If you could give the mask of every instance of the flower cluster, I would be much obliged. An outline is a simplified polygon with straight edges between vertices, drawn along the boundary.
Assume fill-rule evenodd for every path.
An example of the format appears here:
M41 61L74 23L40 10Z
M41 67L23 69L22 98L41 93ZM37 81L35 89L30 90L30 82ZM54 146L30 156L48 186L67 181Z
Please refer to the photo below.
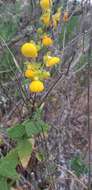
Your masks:
M42 14L41 19L42 23L46 26L49 26L50 24L51 11L52 5L52 0L40 0L40 6L42 10Z
M35 93L37 92L41 92L43 91L45 87L44 86L44 82L42 82L50 77L50 72L46 70L47 67L51 67L59 63L60 63L60 58L55 56L52 56L47 53L47 54L43 56L43 60L41 64L37 63L37 60L36 59L39 55L38 48L37 50L37 45L32 41L33 42L28 42L23 44L21 48L21 52L25 57L30 58L31 58L31 61L27 61L26 64L26 69L24 73L25 77L29 79L31 81L29 85L29 89L30 91ZM42 40L42 45L47 47L48 46L52 45L53 43L53 39L48 36L44 36Z
M38 38L39 41L35 43L34 41L27 42L22 45L21 50L22 55L23 55L28 59L26 63L26 68L24 72L24 76L29 79L29 91L33 93L36 93L41 92L45 89L45 85L44 84L45 80L49 79L50 75L50 73L48 70L49 68L54 66L55 65L59 64L61 60L58 56L54 56L50 51L49 53L49 47L54 45L54 41L52 37L46 33L43 34L43 32L42 28L38 28L37 33L38 35L39 33L40 38ZM41 18L44 24L47 26L50 24L51 11L52 5L52 0L40 0L40 6L42 10L42 16ZM61 8L59 8L52 18L55 27L58 23L61 15ZM46 51L40 51L44 49ZM39 62L38 60L40 60L40 64ZM66 14L65 16L67 16Z
M69 16L67 11L65 11L63 15L62 13L62 7L59 7L55 13L53 15L52 12L52 4L53 4L52 0L40 0L40 6L42 10L42 14L41 19L42 23L47 27L50 26L54 28L55 29L56 29L61 18L62 16L62 21L65 22L67 22L69 17Z

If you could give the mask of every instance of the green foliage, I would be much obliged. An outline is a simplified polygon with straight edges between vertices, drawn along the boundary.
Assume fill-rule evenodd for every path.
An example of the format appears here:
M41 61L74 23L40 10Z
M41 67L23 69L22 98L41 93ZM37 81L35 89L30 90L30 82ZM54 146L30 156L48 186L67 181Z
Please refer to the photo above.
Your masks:
M28 137L31 137L39 134L44 132L48 132L49 127L48 124L45 123L41 118L42 110L40 109L38 109L35 113L32 119L24 122L26 132Z
M70 162L71 167L72 171L73 169L75 173L79 178L79 176L88 172L88 171L87 167L83 161L80 156L75 156L77 157L72 158Z
M31 142L26 139L23 139L19 141L16 149L17 149L19 158L20 158L21 161L22 159L28 157L26 156L31 156L32 150L32 144L30 143Z
M41 118L42 116L42 106L41 108L36 111L38 112L35 112L32 118L33 119L31 119L20 124L18 124L12 127L7 130L9 138L15 141L16 143L16 147L8 153L5 157L0 160L0 190L9 190L8 184L7 183L7 179L12 179L10 180L14 181L18 180L20 176L19 175L16 170L17 164L18 166L21 162L22 165L25 164L25 160L29 157L30 158L33 149L33 145L32 140L34 136L35 139L35 136L43 132L47 132L49 127ZM45 154L41 152L37 152L37 158L39 161L43 161L45 159L44 155Z
M43 132L47 132L48 128L48 125L46 124L41 120L33 122L33 121L30 120L25 123L26 127L26 132L28 137L31 137L39 134Z
M13 127L8 129L8 134L11 139L18 139L22 138L25 134L26 130L25 132L25 126L21 124L17 124L17 125Z
M8 187L7 179L2 177L0 177L0 190L10 190L9 185Z
M13 127L8 129L8 134L10 138L16 140L26 137L28 138L39 134L40 133L44 132L48 132L49 127L48 124L45 123L41 118L41 110L37 110L34 115L33 118L26 121L21 124L17 124L17 125Z
M10 150L10 154L9 152L6 157L2 158L0 161L0 176L8 178L15 180L18 179L19 176L18 175L16 171L16 167L19 161L18 158L17 152L13 150L11 152Z

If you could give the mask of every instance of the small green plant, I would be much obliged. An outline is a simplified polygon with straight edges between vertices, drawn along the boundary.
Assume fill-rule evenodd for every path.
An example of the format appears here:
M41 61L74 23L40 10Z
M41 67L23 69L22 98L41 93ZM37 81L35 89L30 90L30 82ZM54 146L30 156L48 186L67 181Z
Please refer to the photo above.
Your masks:
M6 181L10 181L10 185L11 184L15 182L20 179L20 175L17 171L17 167L18 165L22 165L22 167L25 167L25 163L28 157L30 158L31 156L32 151L34 150L34 146L36 137L42 133L46 133L48 131L49 127L41 118L41 111L37 110L37 112L35 112L32 118L32 119L27 120L24 122L16 125L8 129L7 132L10 139L15 142L15 148L12 149L5 157L0 160L0 189L3 190L9 190L9 182ZM37 159L41 161L41 160L45 159L44 156L44 154L40 152L37 152Z
M86 174L88 171L88 169L84 162L80 156L75 156L75 157L71 159L70 164L71 168L79 178L80 175Z

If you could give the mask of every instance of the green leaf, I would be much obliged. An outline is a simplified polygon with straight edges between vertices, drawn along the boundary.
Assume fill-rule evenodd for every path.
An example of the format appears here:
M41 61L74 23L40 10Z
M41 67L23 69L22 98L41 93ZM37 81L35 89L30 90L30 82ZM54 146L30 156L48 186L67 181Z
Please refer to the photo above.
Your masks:
M21 140L18 144L16 150L17 148L19 159L20 157L20 161L25 158L29 156L30 154L31 156L32 150L32 145L30 141L26 139Z
M0 190L9 190L9 189L6 178L4 178L0 177Z
M19 178L19 177L16 171L16 167L18 164L19 163L18 156L17 152L14 150L13 150L9 153L8 153L6 157L5 157L0 160L0 174L1 176L10 178L15 180Z
M38 133L47 132L49 127L44 121L40 120L36 121L29 121L25 123L25 129L28 136L29 137L31 137L40 134Z
M40 131L39 130L33 121L28 121L25 125L26 132L28 137L33 137L31 136L35 135L39 134Z
M11 139L17 139L23 137L25 134L25 126L21 124L18 124L13 127L8 129L8 134Z
M82 174L86 174L88 170L87 167L84 162L81 158L80 156L75 156L75 157L71 159L70 164L71 165L71 169L75 171L75 173L78 177Z
M14 166L15 168L18 163L19 162L17 153L16 149L14 149L10 151L2 160L6 161L10 161L13 166Z
M36 122L36 126L39 128L40 132L48 132L48 128L49 130L50 126L42 120L40 120Z

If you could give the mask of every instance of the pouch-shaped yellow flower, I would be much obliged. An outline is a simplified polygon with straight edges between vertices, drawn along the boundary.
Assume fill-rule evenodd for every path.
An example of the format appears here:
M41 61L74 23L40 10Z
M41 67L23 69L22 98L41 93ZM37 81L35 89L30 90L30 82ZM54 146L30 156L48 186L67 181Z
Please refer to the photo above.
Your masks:
M37 73L38 72L30 69L28 69L26 70L24 75L26 76L24 77L31 78L32 78L36 76Z
M51 8L52 4L52 0L40 0L40 5L43 11L44 10Z
M44 55L44 61L47 67L50 67L55 65L59 63L60 62L60 58L55 56L54 57L46 55L45 57Z
M57 22L58 21L60 20L61 13L61 9L58 9L56 13L55 12L54 16Z
M45 46L49 46L53 45L53 39L50 37L46 35L47 36L44 36L42 40L42 44Z
M37 48L35 44L36 43L32 43L31 42L23 44L21 48L21 52L25 57L29 57L34 58L38 56L38 53Z
M58 8L57 12L53 15L52 16L52 26L55 28L57 28L58 22L60 21L61 13L61 8Z
M29 88L30 92L39 93L37 92L42 92L44 90L44 86L43 82L39 81L41 80L36 80L34 81L33 81L30 83Z
M55 15L52 15L51 25L53 28L57 28L58 23L55 17Z
M50 24L50 12L47 12L45 13L41 16L41 20L45 26L49 26Z

